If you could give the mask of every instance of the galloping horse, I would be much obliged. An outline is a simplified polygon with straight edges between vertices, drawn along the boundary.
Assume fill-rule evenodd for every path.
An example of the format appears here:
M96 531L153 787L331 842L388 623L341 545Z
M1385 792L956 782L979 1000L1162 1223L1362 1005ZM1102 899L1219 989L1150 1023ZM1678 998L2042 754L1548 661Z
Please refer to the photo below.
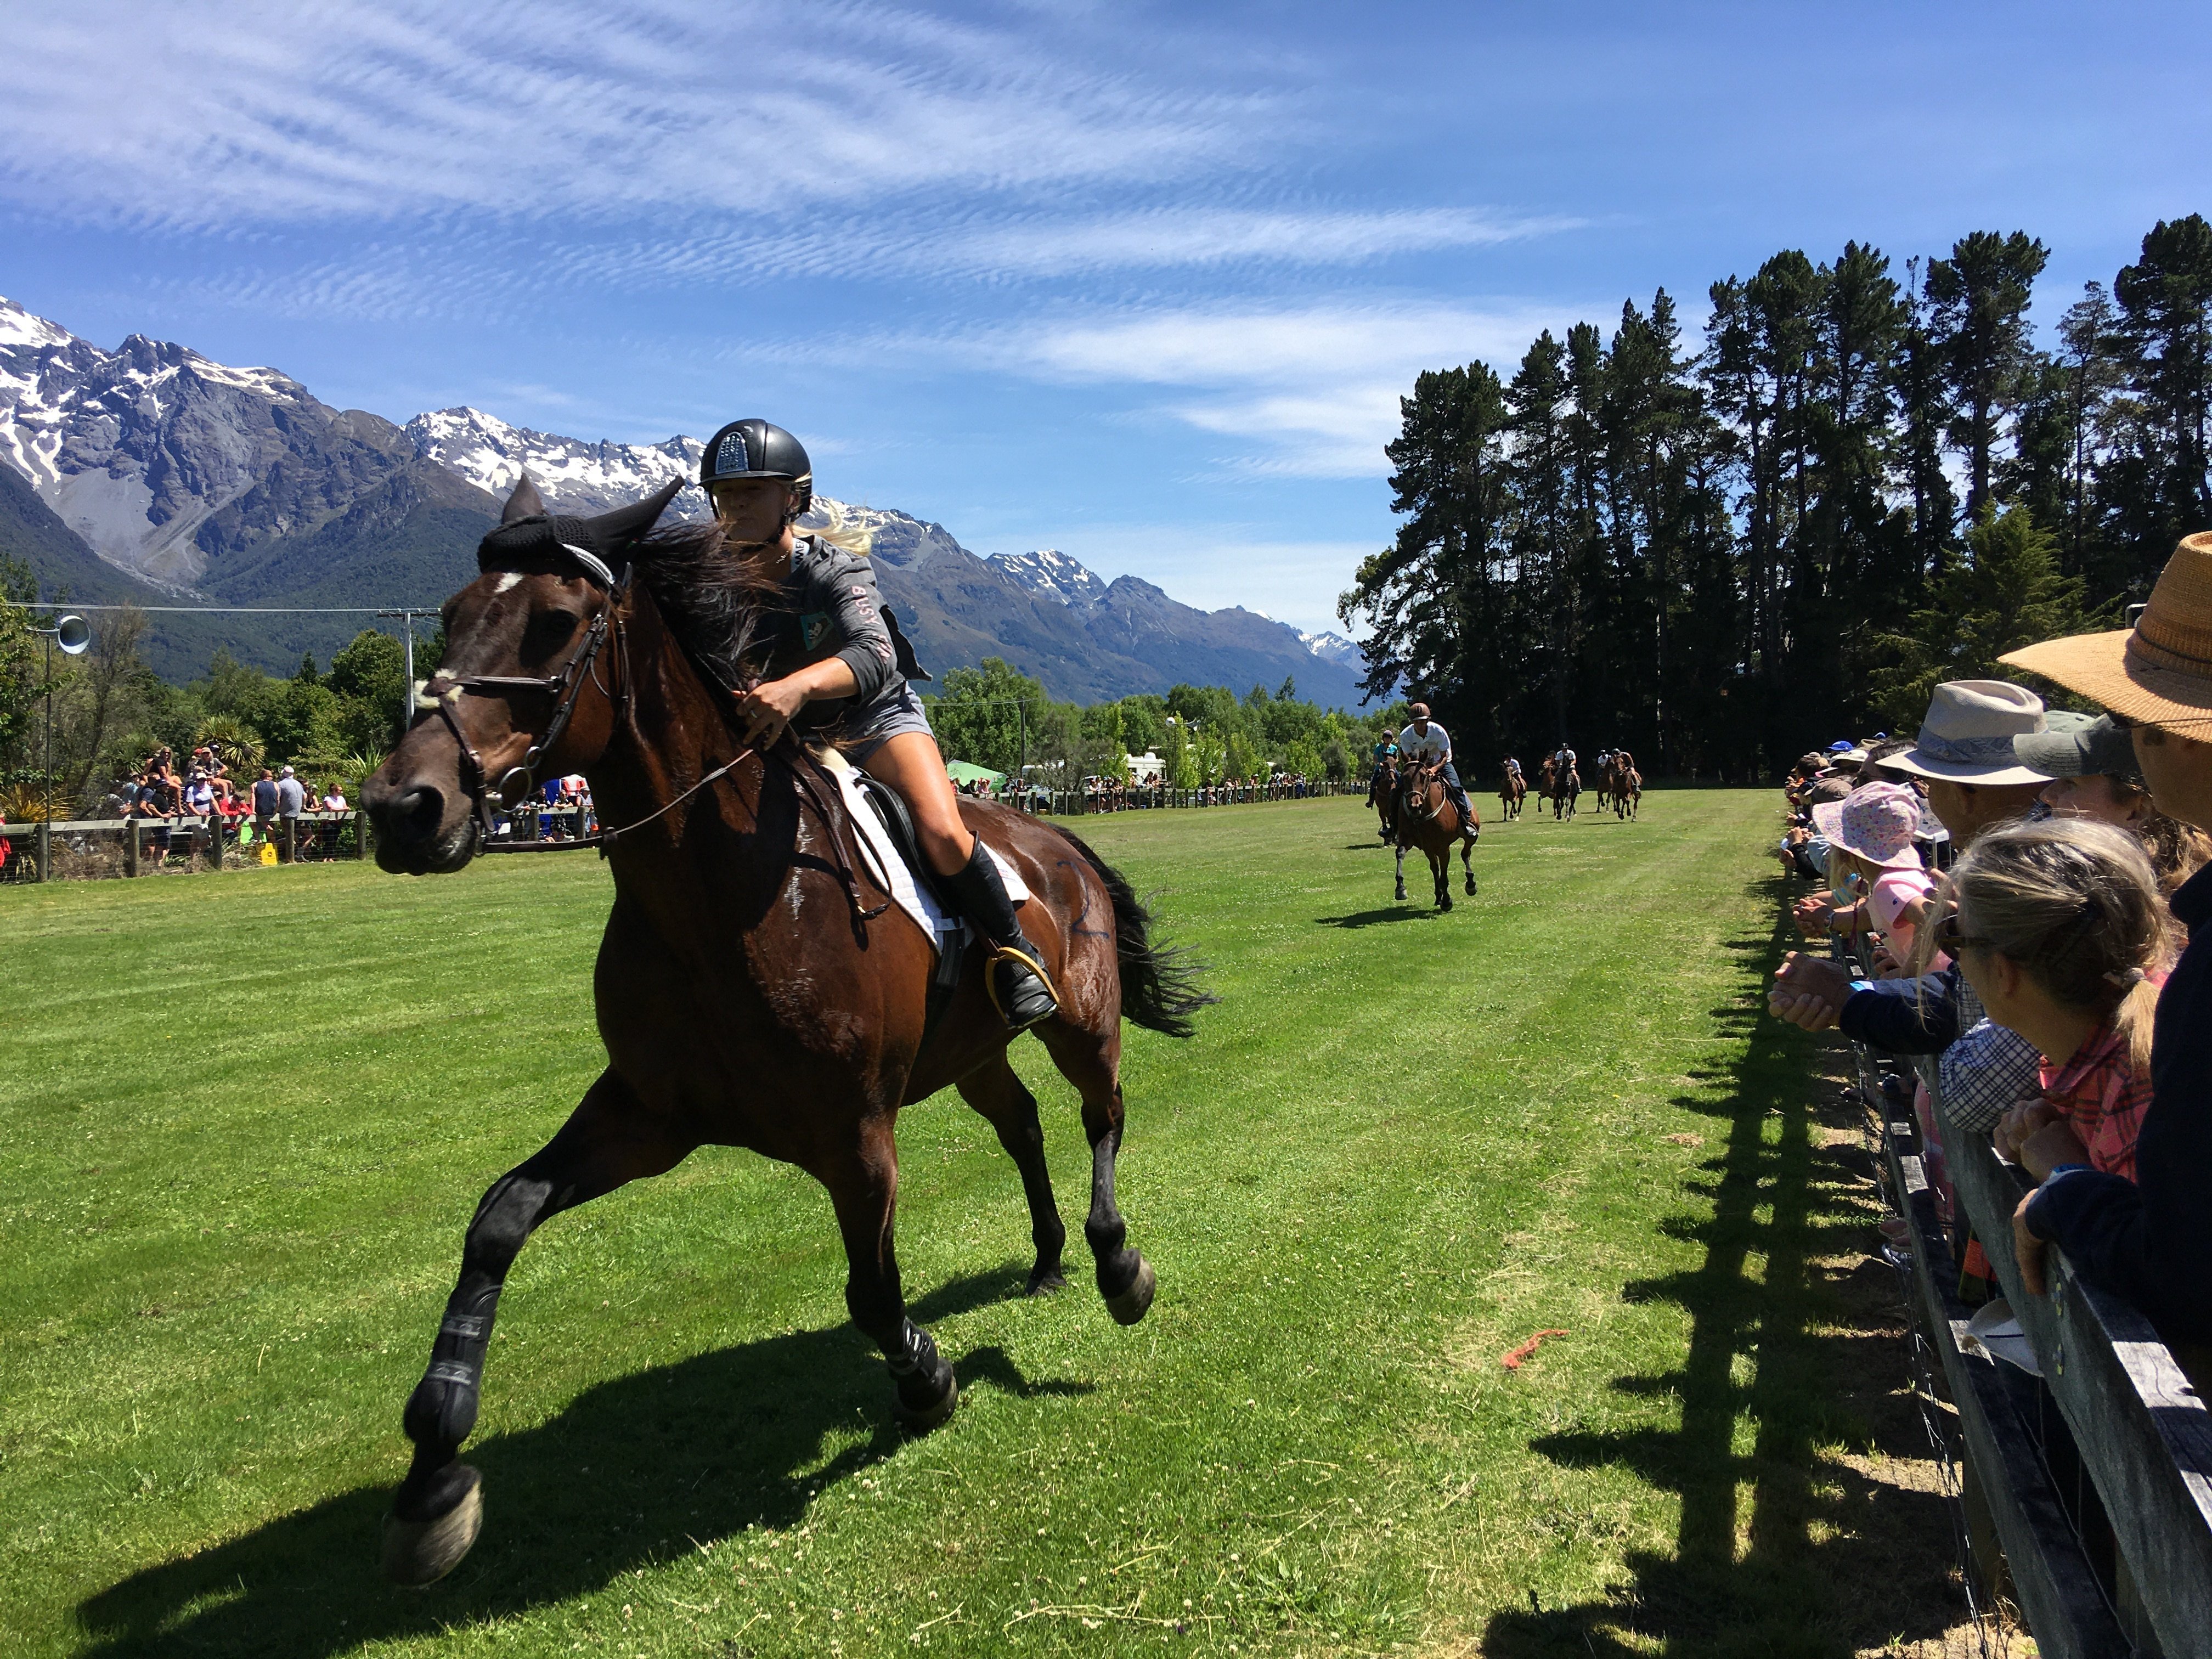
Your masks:
M428 1583L458 1564L481 1528L481 1477L457 1456L476 1423L486 1352L503 1282L528 1236L555 1214L674 1167L701 1145L742 1146L805 1169L829 1188L848 1258L848 1310L888 1358L896 1418L916 1431L941 1423L957 1401L953 1370L907 1315L893 1243L896 1114L951 1084L993 1126L1021 1175L1033 1225L1032 1292L1060 1286L1065 1233L1051 1191L1036 1100L1008 1063L1009 1030L988 1000L980 950L941 1001L932 997L932 941L865 874L842 794L819 760L787 738L765 752L740 746L728 689L756 684L754 628L772 598L709 525L647 534L678 486L597 519L550 518L526 477L477 551L481 574L443 608L449 647L409 732L362 791L385 870L418 875L460 870L483 845L493 800L520 805L543 775L582 772L609 830L581 842L607 856L615 891L594 976L597 1021L609 1062L552 1140L489 1187L465 1233L459 1278L402 1422L415 1454L386 1525L384 1570L400 1583ZM1122 1019L1178 1036L1206 1000L1186 969L1148 941L1149 919L1123 878L1071 835L999 805L963 799L963 821L1017 870L1030 892L1022 921L1060 993L1061 1011L1036 1032L1079 1096L1093 1158L1086 1237L1109 1313L1124 1325L1142 1318L1155 1292L1154 1270L1127 1242L1113 1186L1125 1119L1118 1073ZM484 963L459 962L457 983L482 976Z
M1540 763L1538 779L1534 793L1540 802L1551 797L1557 765L1556 756L1547 755Z
M1394 835L1395 814L1395 799L1399 777L1395 757L1387 757L1376 763L1370 778L1370 804L1377 811L1380 822L1380 837L1385 845L1390 844Z
M1471 868L1471 854L1480 833L1480 819L1470 815L1470 822L1462 825L1456 806L1450 801L1440 775L1441 763L1425 766L1410 763L1403 768L1395 798L1396 899L1407 899L1403 868L1407 847L1417 848L1427 857L1434 881L1434 900L1439 909L1452 909L1449 869L1451 850L1455 842L1460 847L1467 895L1474 896L1478 886Z
M1629 752L1623 750L1615 754L1613 800L1617 817L1633 818L1638 815L1642 791L1642 779Z
M1576 815L1577 804L1582 786L1577 769L1570 763L1562 773L1547 762L1547 793L1554 809L1555 821L1562 817L1571 818Z
M1597 811L1601 813L1607 808L1614 779L1613 757L1610 753L1599 756L1595 764L1593 787Z
M1517 820L1522 815L1528 787L1525 779L1520 773L1509 770L1503 775L1499 793L1503 815L1507 821Z

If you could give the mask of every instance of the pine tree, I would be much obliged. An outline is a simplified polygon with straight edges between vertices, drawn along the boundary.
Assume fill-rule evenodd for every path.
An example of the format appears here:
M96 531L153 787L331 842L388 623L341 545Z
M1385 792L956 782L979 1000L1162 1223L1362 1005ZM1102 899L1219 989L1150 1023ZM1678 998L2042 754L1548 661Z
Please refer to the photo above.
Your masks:
M2142 551L2161 564L2175 538L2212 526L2212 478L2208 478L2208 418L2212 406L2212 226L2199 214L2186 218L2158 223L2142 240L2141 261L2119 271L2113 286L2136 391L2142 400L2160 453L2150 481L2158 493L2157 542Z
M1966 458L1970 480L1966 511L1977 519L1990 499L1993 464L2004 417L2018 399L2032 355L2027 319L2034 280L2043 270L2049 251L2039 241L2017 230L2008 236L1977 231L1954 243L1949 259L1930 260L1926 278L1934 337L1957 412L1948 436Z

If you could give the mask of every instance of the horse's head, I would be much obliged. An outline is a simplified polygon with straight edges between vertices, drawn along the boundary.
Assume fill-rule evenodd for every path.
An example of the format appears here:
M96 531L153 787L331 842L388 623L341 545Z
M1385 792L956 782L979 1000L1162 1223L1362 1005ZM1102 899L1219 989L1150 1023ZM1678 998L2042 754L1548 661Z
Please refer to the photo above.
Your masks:
M610 637L619 638L620 615L630 580L630 553L681 486L674 482L641 502L590 519L551 516L526 475L477 549L480 575L443 606L447 646L441 667L415 697L411 725L398 746L362 788L362 805L375 827L378 861L386 871L418 874L456 871L472 858L491 801L518 806L546 775L582 769L599 757L617 729Z

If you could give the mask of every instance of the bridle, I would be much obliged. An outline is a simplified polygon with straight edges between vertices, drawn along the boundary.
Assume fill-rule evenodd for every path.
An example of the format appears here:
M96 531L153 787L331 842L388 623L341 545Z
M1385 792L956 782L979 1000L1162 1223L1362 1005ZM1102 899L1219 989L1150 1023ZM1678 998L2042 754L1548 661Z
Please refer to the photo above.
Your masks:
M626 562L619 575L592 551L558 540L553 544L576 561L588 578L605 587L606 601L557 673L550 677L434 674L417 695L417 722L431 709L442 719L460 750L462 785L470 793L479 852L573 848L611 842L616 832L563 842L497 843L489 805L495 798L504 810L515 811L537 791L537 767L564 735L586 680L598 685L618 716L628 700L631 681L626 643L618 616L632 576L632 566ZM554 713L543 735L533 741L520 765L509 768L492 787L483 762L453 713L459 694L508 696L519 692L537 692L555 697ZM595 663L611 635L614 641L616 690L599 680Z

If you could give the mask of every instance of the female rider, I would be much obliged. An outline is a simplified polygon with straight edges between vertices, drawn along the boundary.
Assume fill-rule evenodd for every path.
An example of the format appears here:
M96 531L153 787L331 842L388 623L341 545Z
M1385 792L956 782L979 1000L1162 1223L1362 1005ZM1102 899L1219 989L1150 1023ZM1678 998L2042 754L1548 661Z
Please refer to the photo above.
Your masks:
M1023 934L995 862L963 822L943 757L906 672L920 675L910 650L882 611L865 531L848 528L836 512L823 532L799 535L794 522L812 506L811 463L795 436L761 418L723 426L704 448L700 476L729 544L780 587L781 598L764 618L770 651L763 681L738 699L743 740L763 750L792 729L807 741L841 743L852 760L901 795L909 809L923 854L963 913L992 942L989 994L1012 1030L1024 1030L1057 1012L1058 1002L1035 947Z

